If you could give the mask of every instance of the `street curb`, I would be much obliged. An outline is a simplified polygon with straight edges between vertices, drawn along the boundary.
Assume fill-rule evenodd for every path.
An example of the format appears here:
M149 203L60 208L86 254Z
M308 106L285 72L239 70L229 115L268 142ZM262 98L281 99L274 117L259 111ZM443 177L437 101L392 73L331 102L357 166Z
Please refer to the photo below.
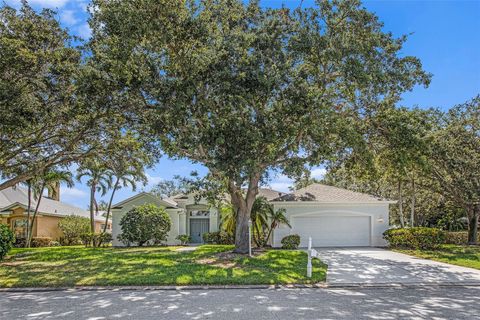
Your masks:
M480 287L480 280L473 282L437 282L415 283L328 283L306 284L274 285L209 285L187 286L85 286L63 287L28 287L0 288L0 293L23 292L27 293L32 292L78 291L176 291L199 290L228 290L251 289L261 289L265 290L280 289L363 289L386 288L394 288L398 289L413 288L458 287Z

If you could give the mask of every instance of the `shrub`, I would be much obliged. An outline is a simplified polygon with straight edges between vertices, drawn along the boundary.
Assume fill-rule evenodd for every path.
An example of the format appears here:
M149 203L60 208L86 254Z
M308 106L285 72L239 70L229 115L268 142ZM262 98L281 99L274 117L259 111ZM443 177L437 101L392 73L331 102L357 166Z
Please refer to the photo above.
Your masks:
M13 245L16 248L24 248L26 245L26 238L15 238L15 241Z
M61 239L62 244L67 245L73 245L78 244L81 240L81 235L88 233L90 229L90 222L89 218L71 215L60 220L58 224L60 230L62 231L63 235Z
M181 242L181 245L185 245L192 241L191 236L184 234L180 235L179 235L175 238Z
M31 247L49 247L53 239L50 237L33 237L31 243Z
M218 232L214 232L204 233L202 236L204 242L210 244L218 244L225 245L234 244L234 240L233 236L232 236L226 232L222 231L216 231Z
M466 245L468 242L468 232L466 231L461 231L457 232L445 232L445 243L447 244ZM478 240L480 237L477 237L477 242Z
M112 242L113 238L111 233L106 233L108 232L103 233L103 232L99 234L96 234L95 236L95 240L97 244L97 246L101 246L105 247L109 245Z
M7 225L1 224L0 225L0 260L1 260L5 257L8 252L12 247L15 241L15 237L13 233L9 228Z
M120 224L122 232L119 236L118 239L127 245L135 243L139 246L142 246L147 243L156 244L160 244L166 240L171 227L171 220L168 214L164 209L151 204L147 204L134 208L125 214L120 221Z
M390 229L384 232L384 237L389 244L390 247L417 249L429 250L427 249L435 249L445 242L445 234L442 230L435 228L417 227L412 228L406 228Z
M54 247L61 246L61 243L58 241L52 241L49 243L49 247Z
M90 232L84 232L79 236L80 240L85 247L93 246L92 245L92 243L94 234Z
M299 247L300 243L300 236L296 234L292 234L285 237L281 240L282 248L285 249L296 249Z
M82 234L81 233L80 237L82 244L86 247L95 246L93 247L107 246L112 240L113 239L111 234L109 233L96 233L86 232Z

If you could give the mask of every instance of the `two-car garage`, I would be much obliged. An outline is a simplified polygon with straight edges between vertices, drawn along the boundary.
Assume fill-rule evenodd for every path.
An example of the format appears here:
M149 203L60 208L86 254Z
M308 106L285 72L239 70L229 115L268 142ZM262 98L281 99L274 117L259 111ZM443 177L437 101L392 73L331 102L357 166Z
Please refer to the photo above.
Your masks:
M291 232L301 236L301 247L306 247L308 244L308 238L312 237L312 245L318 247L361 246L370 246L371 236L371 227L370 216L325 215L319 216L309 216L293 217L291 224L292 228Z
M301 240L300 247L308 247L308 237L312 238L313 247L332 247L385 246L386 242L383 238L383 232L389 228L389 205L394 202L376 198L372 196L348 190L320 184L314 184L278 198L271 202L274 206L275 210L284 209L291 226L281 225L274 231L272 242L273 247L281 247L281 238L291 234L298 234Z

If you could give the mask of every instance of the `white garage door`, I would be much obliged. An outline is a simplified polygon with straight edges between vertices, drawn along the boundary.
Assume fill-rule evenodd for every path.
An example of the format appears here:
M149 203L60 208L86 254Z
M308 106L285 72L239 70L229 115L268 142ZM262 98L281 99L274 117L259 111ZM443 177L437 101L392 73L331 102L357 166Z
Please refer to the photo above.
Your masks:
M312 237L313 246L320 247L343 246L370 246L370 216L319 216L311 217L293 217L292 232L300 235L301 239L301 247L308 247L308 238Z

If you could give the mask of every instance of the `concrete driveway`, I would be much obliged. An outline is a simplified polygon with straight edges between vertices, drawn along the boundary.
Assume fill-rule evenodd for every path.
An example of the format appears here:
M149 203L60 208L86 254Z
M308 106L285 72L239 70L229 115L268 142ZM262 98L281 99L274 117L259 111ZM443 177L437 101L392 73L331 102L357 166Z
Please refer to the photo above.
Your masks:
M327 279L327 283L331 285L360 284L429 284L480 284L480 270L456 266L452 265L414 257L407 255L383 249L367 247L369 248L316 248L319 252L322 260L328 265Z

